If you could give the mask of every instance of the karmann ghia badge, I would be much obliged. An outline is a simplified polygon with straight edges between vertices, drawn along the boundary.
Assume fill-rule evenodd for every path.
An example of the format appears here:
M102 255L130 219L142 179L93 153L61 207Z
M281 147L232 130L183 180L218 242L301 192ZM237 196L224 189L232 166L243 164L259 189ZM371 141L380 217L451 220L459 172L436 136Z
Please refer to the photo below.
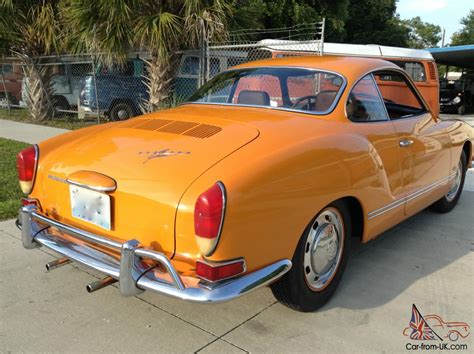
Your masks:
M142 151L137 154L142 155L146 155L146 158L143 163L145 163L153 159L179 155L188 155L192 153L188 151L173 151L169 149L161 149L163 150L151 151Z

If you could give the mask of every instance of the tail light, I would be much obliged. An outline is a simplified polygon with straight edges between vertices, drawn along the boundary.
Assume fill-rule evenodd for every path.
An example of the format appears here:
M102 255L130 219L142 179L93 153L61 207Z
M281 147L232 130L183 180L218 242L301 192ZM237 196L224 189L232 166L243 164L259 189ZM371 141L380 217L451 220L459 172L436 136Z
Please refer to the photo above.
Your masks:
M199 278L212 282L227 279L241 274L246 271L245 262L242 258L238 260L222 263L211 264L207 262L199 261L196 262L196 274Z
M19 180L21 189L25 194L29 194L33 187L36 171L38 159L38 149L37 145L33 145L21 151L17 156L17 167Z
M218 182L198 197L195 205L194 216L194 222L196 241L199 248L204 256L210 256L214 251L217 245L222 229L225 211L226 198L225 187L221 182Z

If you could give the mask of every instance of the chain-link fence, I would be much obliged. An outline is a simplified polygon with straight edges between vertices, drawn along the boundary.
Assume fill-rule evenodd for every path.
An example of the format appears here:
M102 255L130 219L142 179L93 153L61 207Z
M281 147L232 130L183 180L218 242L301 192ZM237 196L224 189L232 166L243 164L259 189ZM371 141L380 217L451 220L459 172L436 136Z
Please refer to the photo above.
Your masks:
M271 30L249 30L230 33L228 42L216 44L203 38L201 48L182 52L177 55L177 63L173 65L171 78L162 75L164 70L158 66L149 53L133 53L125 63L107 65L101 62L98 55L73 55L32 58L21 56L0 59L1 74L0 79L0 108L8 111L25 109L34 120L65 118L72 119L94 119L99 123L104 120L123 120L157 108L150 102L162 102L166 97L166 106L177 104L191 95L194 91L211 78L220 72L249 61L295 55L321 55L323 51L324 21L311 24ZM165 83L166 91L163 95L160 80ZM240 38L255 38L251 41L244 41Z

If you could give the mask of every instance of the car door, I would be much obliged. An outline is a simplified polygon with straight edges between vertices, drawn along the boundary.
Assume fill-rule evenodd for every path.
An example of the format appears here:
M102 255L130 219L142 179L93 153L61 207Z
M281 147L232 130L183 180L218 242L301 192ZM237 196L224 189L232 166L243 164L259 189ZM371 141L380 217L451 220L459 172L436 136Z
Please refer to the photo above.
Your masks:
M346 115L353 123L351 130L369 142L368 156L373 162L374 169L370 171L361 168L354 172L370 175L371 197L366 200L366 207L369 221L368 228L368 235L377 235L404 219L404 203L402 196L402 177L399 158L400 149L396 132L387 114L372 74L368 74L356 83L349 94L346 104Z
M450 143L448 135L438 122L438 118L429 110L419 94L404 74L398 71L386 70L374 74L380 93L384 101L388 116L392 122L399 141L402 176L403 195L406 201L405 212L407 216L412 215L423 209L441 197L442 187L448 182L450 161Z

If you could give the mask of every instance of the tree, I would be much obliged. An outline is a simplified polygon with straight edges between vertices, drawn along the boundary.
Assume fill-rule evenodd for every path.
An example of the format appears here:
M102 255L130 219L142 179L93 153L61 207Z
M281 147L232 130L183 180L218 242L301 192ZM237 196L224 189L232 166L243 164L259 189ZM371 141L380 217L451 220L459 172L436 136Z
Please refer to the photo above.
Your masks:
M408 46L412 48L417 48L419 49L432 47L436 47L441 39L441 27L427 22L423 22L418 16L408 20L403 20L402 23L409 29L409 33Z
M474 44L474 9L471 9L469 13L466 17L462 18L461 23L463 27L460 31L453 33L451 41L451 45L463 45Z
M396 13L396 0L350 0L349 7L349 17L345 27L345 34L344 41L348 43L389 45L403 47L407 46L407 39L409 30L404 26Z
M19 0L15 1L9 0L0 0L0 35L4 44L0 48L8 54L15 53L23 63L27 90L26 101L30 109L30 113L34 120L42 120L48 117L52 112L51 97L52 89L50 84L51 72L50 67L40 66L40 56L60 51L61 36L59 10L59 1L51 0Z
M152 111L158 108L167 100L171 81L176 69L180 50L184 49L195 48L202 45L202 38L206 37L215 40L221 40L227 36L228 22L233 13L232 2L221 0L178 0L158 1L136 0L115 0L113 4L108 0L68 0L63 10L65 21L68 25L73 50L80 53L84 52L101 53L100 60L109 63L116 61L124 63L130 50L142 49L151 53L151 58L146 61L148 67L146 81L149 92L149 100L144 104L145 111Z

